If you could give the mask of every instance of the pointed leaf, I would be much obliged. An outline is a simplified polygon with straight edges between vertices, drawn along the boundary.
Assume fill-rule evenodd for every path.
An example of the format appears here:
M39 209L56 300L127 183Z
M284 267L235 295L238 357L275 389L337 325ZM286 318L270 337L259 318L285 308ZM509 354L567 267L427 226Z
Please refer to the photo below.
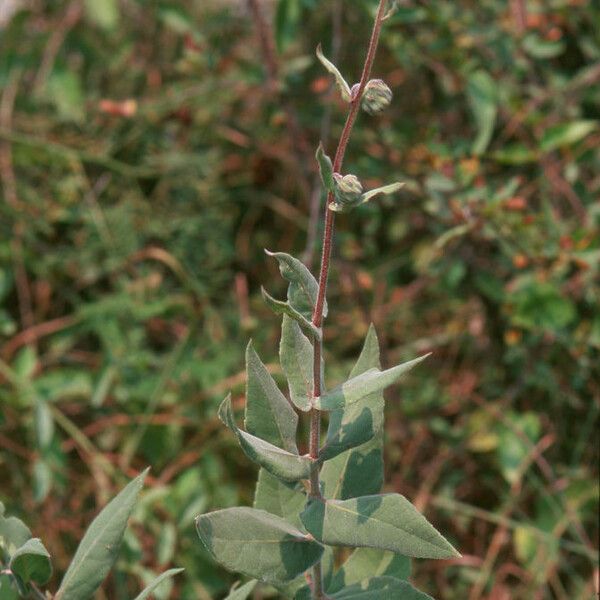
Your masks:
M312 322L291 306L288 302L277 300L268 294L264 288L261 288L262 295L265 302L274 313L282 315L287 315L297 322L298 322L305 332L317 339L321 340L322 334L321 329L314 326Z
M323 55L321 45L319 44L316 51L316 54L319 60L323 65L335 78L336 83L340 91L343 100L347 102L351 102L351 92L350 87L336 66Z
M287 484L272 475L264 469L260 469L255 492L254 503L254 508L265 510L270 513L283 518L290 523L299 528L303 527L298 514L305 508L307 496L299 485Z
M399 494L386 494L382 495L364 496L344 501L313 499L301 515L301 520L306 528L317 540L329 545L334 545L377 548L420 558L449 558L460 556L445 539L417 510L406 498Z
M229 594L224 600L247 600L247 599L254 589L257 583L257 580L252 580L238 588L231 590Z
M267 582L290 581L305 571L321 558L323 547L308 536L282 519L265 511L244 507L238 507L218 511L199 516L196 520L198 533L203 543L215 560L230 570L243 573L251 577Z
M331 411L330 420L323 456L326 460L321 470L321 479L325 496L334 499L346 499L380 492L383 482L383 430L384 402L383 391L378 391L344 408ZM350 374L350 378L356 377L373 368L380 369L379 344L374 327L371 324L360 355ZM365 409L371 413L372 428L375 433L371 440L357 447L353 447L355 443L360 441L362 432L348 425ZM337 455L332 461L329 457L345 446L354 448Z
M497 93L495 81L485 70L478 70L470 75L467 85L467 95L474 116L478 131L477 136L472 145L472 152L477 155L482 154L488 146L491 140L495 124L497 112Z
M322 142L320 142L316 152L316 158L318 163L321 180L326 191L333 193L334 191L333 164L329 156L325 154Z
M358 401L369 395L382 390L396 382L411 369L429 356L430 353L416 359L401 364L383 371L376 369L372 369L362 374L352 378L340 386L332 390L319 398L315 399L315 407L321 410L330 410L343 407Z
M290 255L282 252L272 252L265 250L266 255L278 259L281 274L284 279L289 282L287 297L290 306L304 316L307 320L311 319L318 293L318 283L310 271L301 261ZM323 316L327 316L327 306L325 302L323 310Z
M132 511L149 469L145 471L129 483L99 514L89 527L80 543L73 559L64 576L59 589L55 596L55 600L70 600L74 598L85 600L91 598L107 575L117 558L120 544L124 534L128 519Z
M542 151L549 152L558 148L572 145L584 138L595 130L600 126L600 121L596 120L577 120L572 122L556 125L545 129L540 144Z
M429 595L414 588L411 584L406 581L398 580L392 577L374 577L350 586L330 596L331 600L389 600L393 599L410 600L434 600Z
M31 582L41 585L47 584L52 574L52 566L50 560L50 555L39 538L32 538L15 551L11 558L9 565L10 570L21 579L23 583L27 584Z
M344 588L360 582L370 577L387 576L406 581L410 575L411 568L410 559L403 555L373 548L357 548L335 574L330 584L327 588L327 593L334 593Z
M251 341L246 348L246 369L247 373L246 396L245 427L249 433L297 455L296 436L298 417L253 348Z
M373 189L364 193L361 198L360 204L366 203L374 197L380 194L388 195L394 193L403 187L404 187L405 183L403 182L397 182L391 184Z
M19 519L13 516L9 517L5 517L0 513L0 548L4 549L5 553L10 556L20 547L28 541L32 536L31 532L27 526Z
M286 315L283 316L280 349L280 363L288 382L291 401L298 409L304 412L309 411L312 405L313 373L313 347L309 340L302 332L298 323Z
M379 391L365 397L365 398L345 407L331 411L326 440L320 455L321 460L329 460L347 450L365 443L374 438L383 426L384 401L383 392ZM378 341L374 326L370 325L361 354L350 376L351 378L371 369L380 367Z
M158 576L137 596L136 596L135 600L145 600L151 597L151 595L162 582L186 570L182 568L174 568L164 572Z
M247 457L266 469L274 475L287 481L295 481L308 478L310 474L310 466L311 462L309 457L288 452L261 439L239 429L235 422L231 402L231 395L228 395L222 403L219 409L219 416L225 425L230 428L237 438L240 445Z

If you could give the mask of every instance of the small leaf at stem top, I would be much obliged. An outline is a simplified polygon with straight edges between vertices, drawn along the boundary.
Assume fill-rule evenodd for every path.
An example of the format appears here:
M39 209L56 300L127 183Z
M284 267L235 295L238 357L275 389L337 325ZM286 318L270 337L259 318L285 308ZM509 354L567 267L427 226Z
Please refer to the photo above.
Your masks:
M321 45L319 44L316 51L316 54L319 60L323 65L335 78L336 83L340 91L343 100L347 102L351 102L351 88L335 65L324 56L323 54Z

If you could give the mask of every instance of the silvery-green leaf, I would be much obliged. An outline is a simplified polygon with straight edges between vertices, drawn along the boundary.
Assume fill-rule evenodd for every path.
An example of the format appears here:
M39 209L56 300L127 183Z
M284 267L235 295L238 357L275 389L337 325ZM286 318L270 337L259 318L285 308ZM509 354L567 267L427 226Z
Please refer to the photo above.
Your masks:
M344 407L360 400L371 394L382 390L396 382L411 369L425 359L430 354L427 354L416 359L401 364L383 371L376 369L371 369L357 376L350 379L340 386L315 399L314 403L316 408L320 410L331 410Z
M321 45L319 44L316 51L316 54L318 58L323 65L335 78L336 83L340 91L343 100L347 102L351 102L351 92L350 87L335 65L323 55Z
M383 426L384 400L383 391L378 391L356 402L339 409L332 410L330 414L326 440L320 454L320 459L324 461L330 460L343 452L366 443L377 435ZM378 339L374 328L372 324L368 331L361 354L350 376L352 378L372 368L380 368Z
M403 182L397 182L391 184L373 189L364 193L361 198L360 204L363 204L367 202L377 195L382 194L388 195L393 193L404 187L405 183Z
M330 584L327 588L327 592L331 594L341 590L346 587L356 584L370 577L388 576L403 580L407 580L410 575L411 569L410 559L406 556L388 551L372 548L357 548L334 575Z
M164 572L158 576L137 596L136 596L135 600L146 600L151 597L152 592L164 581L184 571L184 568L174 568Z
M308 536L281 518L261 510L244 507L237 507L218 511L199 516L196 520L197 531L203 543L214 559L226 568L266 582L278 582L290 581L303 573L322 557L323 547Z
M268 442L239 429L235 422L231 402L231 395L228 395L221 404L218 414L223 423L228 426L236 436L241 447L248 458L266 469L275 476L287 481L294 481L309 478L311 459L307 456L300 456L282 449Z
M270 513L283 518L290 523L299 528L303 527L299 517L299 514L305 506L307 497L302 488L296 484L285 483L264 469L260 469L255 491L254 502L253 506L257 509L265 510Z
M28 540L12 554L9 564L10 570L19 577L22 582L26 584L30 582L40 585L46 584L49 580L52 574L52 566L50 560L50 555L42 543L38 538L33 538Z
M120 545L127 525L127 521L132 511L149 469L145 471L133 480L102 510L89 527L79 545L74 557L65 574L54 600L86 600L92 597L107 575L117 558Z
M328 597L332 600L434 600L431 596L414 588L410 583L390 577L374 577L352 585L339 591Z
M289 302L277 300L268 294L264 288L261 288L262 295L265 302L274 313L282 315L287 315L296 321L302 327L304 331L313 337L320 340L322 337L322 333L321 329L316 327L313 323L290 305Z
M251 341L246 348L246 369L247 373L246 394L245 427L249 433L297 455L296 435L298 416L278 387L252 346Z
M380 492L383 482L383 427L384 405L383 391L379 391L343 408L331 411L326 444L322 455L326 460L321 470L321 480L325 497L342 500L362 495L375 494ZM380 369L379 344L374 327L371 324L360 355L350 374L350 378L356 377L373 368ZM339 454L332 459L327 458L331 454L335 454L337 449L361 440L360 431L347 426L357 414L361 413L366 408L370 413L375 434L370 441ZM337 435L340 430L342 435Z
M316 152L316 157L322 182L326 191L333 193L334 189L333 166L330 157L325 154L322 143L320 142Z
M241 586L231 590L229 594L224 600L246 600L250 595L256 586L258 580L252 580Z
M467 84L467 95L477 126L477 136L472 145L472 152L477 155L482 154L488 146L491 140L495 124L497 112L497 95L496 84L493 78L485 70L478 70L470 75Z
M381 495L363 496L344 501L317 499L312 499L301 516L301 520L308 531L319 541L327 545L377 548L419 558L445 559L460 556L444 537L428 522L406 498L399 494L385 494Z
M277 259L282 277L289 282L287 297L289 305L295 310L304 316L307 320L311 319L318 293L318 283L310 271L301 261L286 253L280 252L272 252L265 250L266 255ZM327 306L325 301L323 309L323 316L327 316Z
M286 315L283 316L280 349L280 362L288 383L292 403L300 410L304 412L309 411L312 405L312 391L314 383L313 376L314 371L313 364L313 345L302 332L298 323Z
M11 555L29 539L32 537L31 531L21 520L13 516L7 517L0 513L0 546L9 557Z

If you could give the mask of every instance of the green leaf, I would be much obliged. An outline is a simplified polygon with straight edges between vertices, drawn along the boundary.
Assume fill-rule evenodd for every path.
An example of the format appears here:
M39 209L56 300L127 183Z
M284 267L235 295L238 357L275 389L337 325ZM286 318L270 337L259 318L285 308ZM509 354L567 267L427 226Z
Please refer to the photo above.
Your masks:
M78 73L72 70L55 70L48 79L47 86L47 91L50 101L54 104L61 119L67 121L73 121L79 123L83 121L85 116L85 98L81 79Z
M399 494L386 494L382 495L363 496L344 501L316 499L311 500L301 516L301 520L308 531L319 541L328 545L378 548L418 558L449 558L460 556L445 539L417 510L406 498Z
M86 532L78 547L74 557L65 574L54 600L86 600L92 597L103 581L117 559L119 548L130 516L149 469L134 479L106 506L94 520Z
M320 397L315 399L315 407L321 410L331 410L347 406L364 398L369 395L382 390L396 382L411 369L427 357L430 353L425 355L383 371L375 368L350 379L341 385Z
M257 583L257 580L252 580L238 588L231 590L229 594L224 600L246 600L250 595L254 589Z
M433 600L432 597L414 588L410 583L396 579L392 577L374 577L350 586L330 596L331 600L388 600L392 599L411 600Z
M333 166L330 157L325 154L322 143L320 142L316 152L316 158L318 163L321 180L326 191L333 193L334 191Z
M594 120L579 120L550 127L544 130L540 144L541 150L545 152L549 152L558 148L570 146L581 140L598 128L600 121Z
M383 391L378 391L342 409L333 410L330 414L330 421L322 457L326 460L321 470L321 478L326 498L345 499L362 495L375 494L379 492L383 483L383 432L384 402ZM350 378L358 376L373 368L380 368L379 345L374 327L371 324L360 355L350 374ZM359 442L364 433L354 427L348 426L365 409L370 411L375 434L371 440L351 450L341 453L331 460L330 456L335 455L337 449Z
M298 417L262 362L250 342L246 350L246 369L247 373L246 394L245 426L248 432L253 435L297 455L296 434Z
M298 409L305 412L310 410L312 405L312 391L314 383L313 376L314 371L313 362L314 353L312 344L302 332L298 323L286 315L283 316L280 349L280 363L288 382L291 401Z
M316 51L316 55L319 60L327 70L329 72L335 77L335 80L343 100L347 102L351 102L351 88L335 65L323 55L321 45L319 44Z
M320 460L327 461L345 451L365 443L372 439L383 428L384 406L383 391L378 391L358 401L345 407L331 411L326 439L320 454ZM380 369L379 348L376 332L372 324L369 329L359 358L350 376L357 376L373 368Z
M394 193L403 187L404 187L405 183L401 182L396 182L391 184L373 189L364 193L361 198L360 204L366 203L374 197L380 194L388 195Z
M137 596L136 596L135 600L145 600L151 597L152 592L164 581L184 571L184 568L173 568L163 573L158 576Z
M290 255L282 252L272 252L265 250L266 255L277 259L279 264L281 274L284 279L289 282L287 297L288 302L290 306L308 320L310 320L315 306L318 293L318 283L310 271L301 261ZM325 301L323 309L323 317L327 316L327 305Z
M286 451L268 442L239 429L235 422L231 402L231 395L228 395L222 403L219 409L219 416L225 425L231 429L236 436L241 447L248 458L266 469L275 476L287 481L295 481L308 478L310 474L310 458Z
M261 288L262 295L265 302L274 313L282 315L287 315L297 322L302 327L304 331L308 333L313 337L319 340L322 338L322 333L321 329L314 326L312 322L295 309L287 302L277 300L268 294L264 288Z
M303 510L306 504L306 495L301 487L284 483L264 469L260 469L254 499L254 508L263 510L280 517L297 527L301 529L302 525L298 514Z
M196 524L199 536L205 546L215 560L226 568L266 582L290 581L305 571L321 558L323 547L308 536L281 518L261 510L244 507L237 507L217 511L197 517Z
M117 25L119 20L119 8L117 0L103 0L99 2L96 0L85 0L84 5L87 18L91 20L92 22L105 29L110 30L114 29Z
M495 124L497 113L497 94L496 85L492 77L485 70L478 70L471 74L468 79L467 86L467 95L475 120L478 132L472 146L472 152L476 155L482 154L488 146L491 140Z
M12 555L15 551L26 543L32 536L31 532L27 526L19 519L13 516L9 517L5 517L0 513L0 546L8 556Z
M537 33L530 33L523 38L523 48L531 57L538 59L548 59L557 57L565 51L567 45L561 40L547 40Z
M38 398L35 404L35 426L37 442L40 449L46 449L51 443L54 433L54 419L46 401Z
M335 574L331 583L327 588L327 593L334 593L346 587L360 582L373 576L387 576L406 581L410 575L411 569L410 559L403 555L372 548L357 548Z
M276 11L274 21L274 35L278 52L282 52L293 42L302 14L300 0L279 0Z
M17 590L14 585L15 581L12 577L5 573L0 573L0 598L3 600L19 600L20 596Z
M25 584L32 582L39 585L43 585L48 582L52 574L52 567L49 554L39 538L33 538L28 540L12 554L9 567L21 580Z

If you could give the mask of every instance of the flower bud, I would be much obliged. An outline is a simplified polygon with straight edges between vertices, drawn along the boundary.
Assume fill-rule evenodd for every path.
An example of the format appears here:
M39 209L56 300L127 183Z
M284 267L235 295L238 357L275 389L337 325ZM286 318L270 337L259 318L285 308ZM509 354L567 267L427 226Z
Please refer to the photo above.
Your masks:
M333 174L334 181L335 197L337 204L344 206L352 206L360 202L362 197L363 187L359 180L355 175L349 174L343 176L337 173Z
M377 114L385 109L391 103L392 97L392 91L384 81L379 79L373 79L368 82L363 93L361 101L361 106L364 111L371 115Z

